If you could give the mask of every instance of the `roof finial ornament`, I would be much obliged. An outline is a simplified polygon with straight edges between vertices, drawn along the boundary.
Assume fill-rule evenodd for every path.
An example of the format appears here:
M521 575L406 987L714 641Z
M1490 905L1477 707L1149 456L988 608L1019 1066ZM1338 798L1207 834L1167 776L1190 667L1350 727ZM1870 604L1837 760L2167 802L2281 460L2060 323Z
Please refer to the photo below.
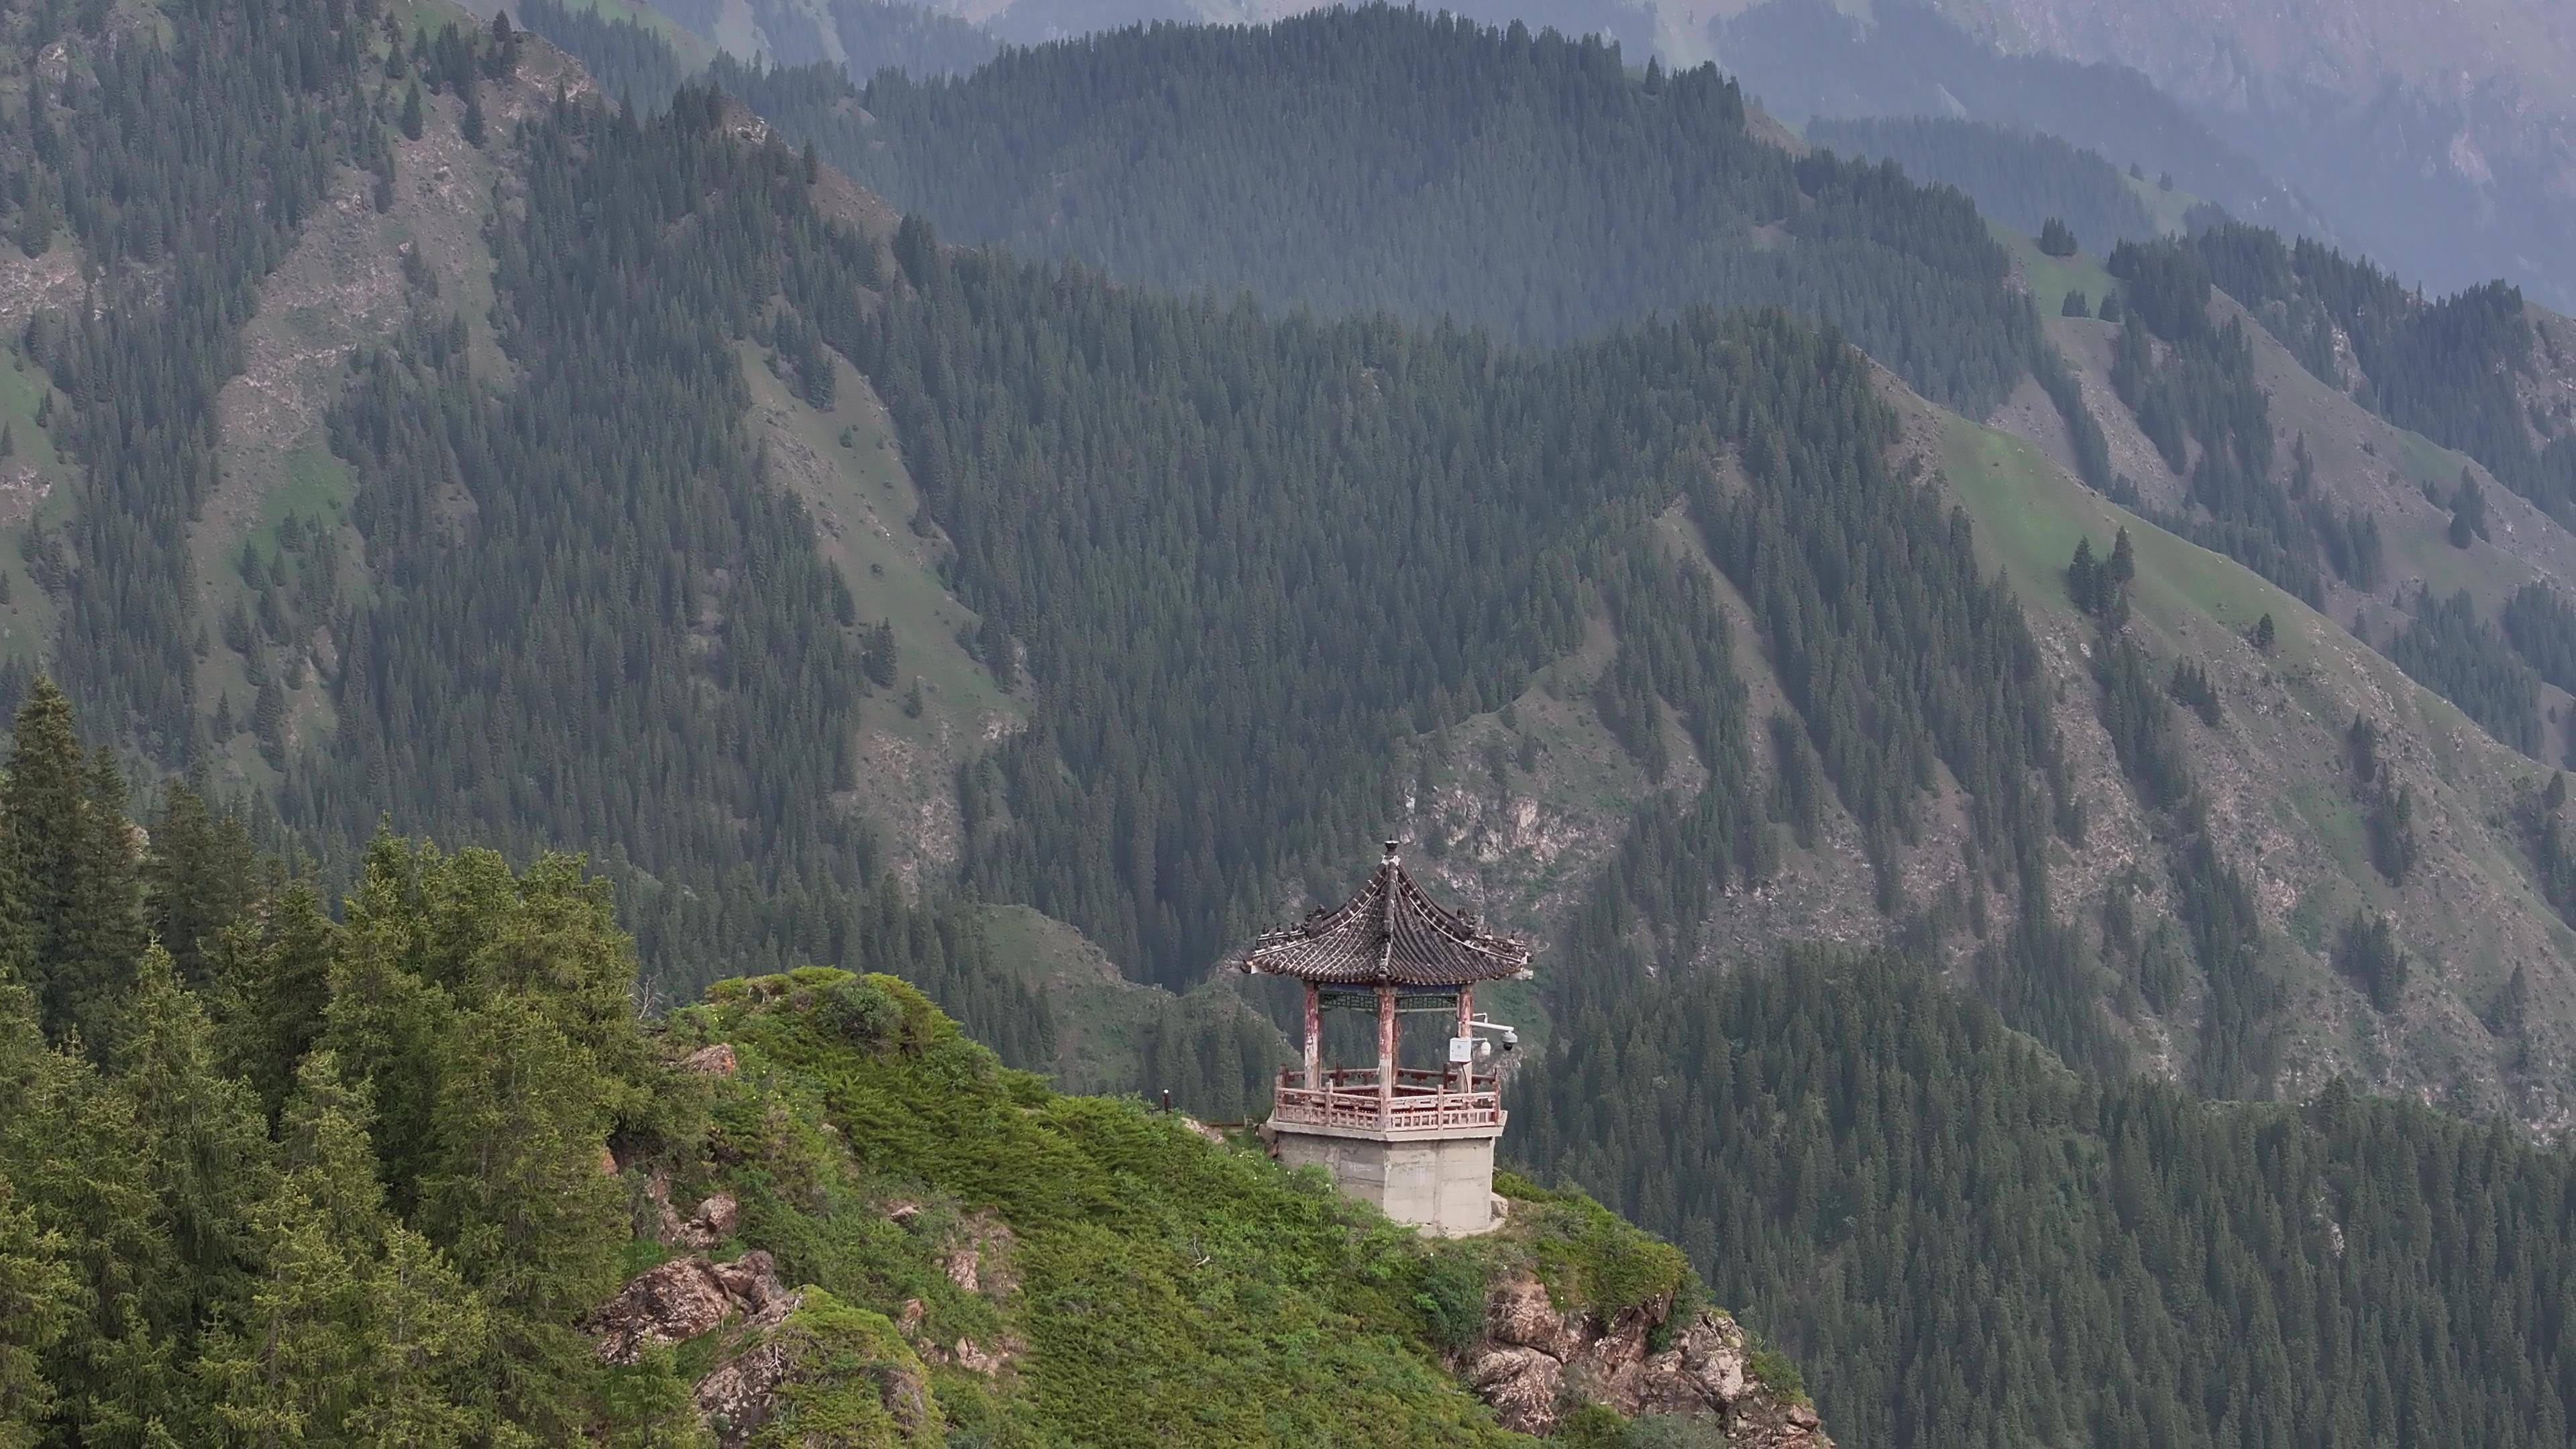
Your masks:
M1384 861L1389 864L1397 863L1399 841L1390 838L1384 841Z

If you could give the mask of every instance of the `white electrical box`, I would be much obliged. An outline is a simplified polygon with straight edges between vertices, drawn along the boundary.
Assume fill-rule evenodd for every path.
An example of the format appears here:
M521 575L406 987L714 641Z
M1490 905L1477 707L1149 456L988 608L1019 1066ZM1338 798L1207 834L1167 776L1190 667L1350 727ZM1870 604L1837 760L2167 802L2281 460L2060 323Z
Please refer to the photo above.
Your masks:
M1448 1061L1453 1064L1470 1064L1475 1058L1476 1040L1471 1037L1454 1037L1448 1041Z

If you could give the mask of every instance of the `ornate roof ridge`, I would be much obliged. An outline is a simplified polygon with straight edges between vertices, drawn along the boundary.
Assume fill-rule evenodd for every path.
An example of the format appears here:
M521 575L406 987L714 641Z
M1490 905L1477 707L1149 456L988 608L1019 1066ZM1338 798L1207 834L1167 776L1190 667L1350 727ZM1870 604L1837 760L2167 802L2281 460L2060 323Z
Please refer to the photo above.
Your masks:
M1472 915L1451 911L1429 898L1402 868L1396 841L1389 840L1380 866L1351 898L1338 907L1316 910L1297 926L1263 934L1244 962L1246 972L1276 974L1321 984L1450 987L1527 975L1532 949L1518 939L1484 932Z

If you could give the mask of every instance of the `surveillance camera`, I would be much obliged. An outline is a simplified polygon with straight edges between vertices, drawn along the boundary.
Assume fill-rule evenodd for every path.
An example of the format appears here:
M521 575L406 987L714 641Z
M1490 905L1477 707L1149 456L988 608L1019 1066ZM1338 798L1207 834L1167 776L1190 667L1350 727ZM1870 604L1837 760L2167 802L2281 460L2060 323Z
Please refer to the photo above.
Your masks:
M1507 1051L1515 1049L1517 1045L1517 1035L1516 1030L1506 1027L1502 1034L1502 1047Z

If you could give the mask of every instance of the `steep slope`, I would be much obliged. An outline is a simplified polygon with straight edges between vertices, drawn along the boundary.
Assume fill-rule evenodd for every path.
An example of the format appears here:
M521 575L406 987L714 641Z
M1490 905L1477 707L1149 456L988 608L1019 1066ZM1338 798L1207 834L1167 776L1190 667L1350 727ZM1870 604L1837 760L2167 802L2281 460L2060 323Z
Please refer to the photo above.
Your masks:
M2124 949L2112 918L2181 919L2157 856L2171 827L2127 788L2087 675L2098 628L2068 596L2064 569L2080 538L2102 553L2125 527L2137 554L2127 633L2151 654L2158 687L2185 661L2206 673L2217 697L2215 726L2173 708L2219 855L2245 875L2279 993L2269 1023L2283 1094L2302 1098L2338 1072L2397 1095L2462 1111L2506 1111L2552 1133L2567 1123L2571 936L2535 886L2513 818L2542 773L2326 618L2225 559L2192 546L2093 495L2028 445L1953 418L1937 434L1948 479L1977 519L1996 562L2013 577L2065 690L2057 714L2088 812L2086 844L2064 861L2063 895L2119 981L2112 991L2141 1029L2147 1059L2189 1078L2210 1003L2156 1000L2166 989L2145 977L2159 951L2151 929ZM2341 928L2354 917L2392 919L2412 967L2403 989L2384 1004L2336 968ZM2375 860L2368 817L2389 791L2410 800L2412 861L2394 878ZM2559 1004L2504 1031L2498 1008L2517 973ZM2382 777L2367 788L2354 778L2348 735L2356 717L2374 723ZM2260 650L2246 637L2265 615L2276 622L2273 646Z

